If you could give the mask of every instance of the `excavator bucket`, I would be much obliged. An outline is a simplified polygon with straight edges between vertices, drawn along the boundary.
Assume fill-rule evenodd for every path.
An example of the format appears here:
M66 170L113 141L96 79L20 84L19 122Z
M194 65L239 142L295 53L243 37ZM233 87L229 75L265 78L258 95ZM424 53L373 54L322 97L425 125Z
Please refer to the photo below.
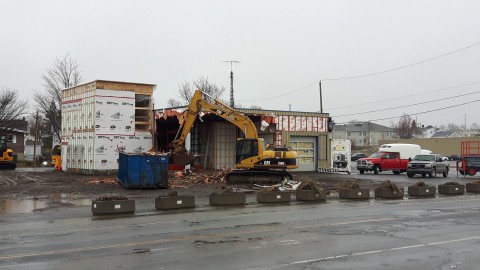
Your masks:
M192 164L195 160L199 158L199 155L195 155L189 154L187 150L184 148L177 148L172 154L171 156L173 163L174 164L178 166L184 166L190 164Z
M174 164L178 166L184 166L190 164L191 164L199 157L186 153L182 153L178 154L172 154L172 159Z

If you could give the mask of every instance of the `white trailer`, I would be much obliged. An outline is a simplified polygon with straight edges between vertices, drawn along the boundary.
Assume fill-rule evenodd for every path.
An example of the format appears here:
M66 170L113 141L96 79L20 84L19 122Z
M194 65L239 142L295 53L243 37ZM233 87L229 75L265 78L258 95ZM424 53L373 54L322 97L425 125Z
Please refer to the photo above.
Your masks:
M351 172L351 142L352 141L348 140L335 139L331 141L331 167L334 171L341 172L347 172L349 175Z
M393 143L391 144L387 144L381 145L378 152L396 152L400 153L400 158L403 159L407 159L411 158L412 159L417 155L422 153L422 150L420 146L416 144L405 144Z

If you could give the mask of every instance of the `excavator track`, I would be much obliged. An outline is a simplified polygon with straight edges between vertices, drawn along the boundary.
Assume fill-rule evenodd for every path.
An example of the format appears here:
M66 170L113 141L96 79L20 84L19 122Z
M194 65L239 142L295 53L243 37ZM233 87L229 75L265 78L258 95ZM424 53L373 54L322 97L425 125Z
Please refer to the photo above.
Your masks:
M234 170L229 173L225 177L227 184L237 184L248 183L252 184L257 183L280 183L284 180L293 180L292 176L289 172L285 171L263 170Z
M16 168L16 163L8 162L0 162L0 170L15 170Z

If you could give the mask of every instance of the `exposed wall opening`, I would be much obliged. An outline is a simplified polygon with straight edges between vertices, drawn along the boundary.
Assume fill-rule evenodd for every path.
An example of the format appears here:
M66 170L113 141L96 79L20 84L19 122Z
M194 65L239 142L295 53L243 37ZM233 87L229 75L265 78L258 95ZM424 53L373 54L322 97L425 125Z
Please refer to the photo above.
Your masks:
M135 97L135 130L143 131L147 131L150 129L151 113L151 97L150 95L146 95L136 94Z

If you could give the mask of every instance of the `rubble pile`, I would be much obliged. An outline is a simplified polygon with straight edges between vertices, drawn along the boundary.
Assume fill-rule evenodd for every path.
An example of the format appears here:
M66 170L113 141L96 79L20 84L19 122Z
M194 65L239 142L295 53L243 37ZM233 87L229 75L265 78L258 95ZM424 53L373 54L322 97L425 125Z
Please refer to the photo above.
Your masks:
M88 181L89 184L117 184L118 182L119 181L115 178L101 178L103 179L98 178L94 178Z
M222 187L220 192L214 192L210 194L212 196L213 195L227 193L235 193L239 192L238 190L231 187L223 186Z
M220 192L225 193L231 193L236 191L231 187L223 186L221 187L222 191Z
M359 189L360 187L359 183L357 181L353 180L349 180L349 181L343 183L337 188L340 189Z
M381 182L375 189L375 191L382 189L389 189L393 192L397 192L400 193L402 192L400 187L395 183L394 183L389 180L388 180Z
M264 187L263 189L259 190L259 192L273 192L280 191L280 189L278 185L271 185L273 186Z
M170 187L173 188L183 188L188 187L194 184L204 184L221 183L225 183L225 176L232 170L228 169L220 169L222 170L216 171L212 174L204 173L197 173L190 171L187 173L179 171L169 173Z
M117 151L120 153L127 155L138 156L136 155L153 156L166 156L170 155L166 152L159 152L157 151L153 148L149 149L148 151L139 153L140 152L126 152L125 150L125 146L121 147L117 146Z
M297 190L315 190L317 193L322 194L324 193L324 189L321 187L319 183L311 180L307 180L303 182L297 187Z
M424 182L422 181L421 181L417 182L412 186L417 187L423 187L428 185Z
M457 182L451 181L452 182L447 182L441 185L446 186L461 186L461 184Z
M176 191L172 191L170 192L165 196L168 197L174 197L178 196L178 192Z
M123 200L128 200L128 198L122 195L113 194L111 195L105 195L97 198L96 200L99 201L106 201Z

